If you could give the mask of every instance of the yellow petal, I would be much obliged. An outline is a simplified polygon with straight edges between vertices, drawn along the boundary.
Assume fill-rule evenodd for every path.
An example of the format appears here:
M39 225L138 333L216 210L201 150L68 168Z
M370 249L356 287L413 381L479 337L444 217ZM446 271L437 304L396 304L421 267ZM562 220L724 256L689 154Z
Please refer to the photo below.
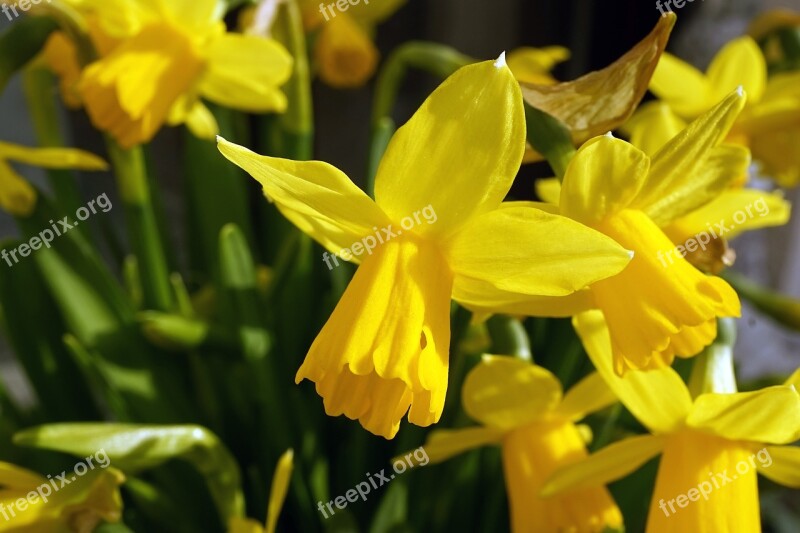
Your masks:
M440 463L450 458L478 447L499 443L506 432L495 428L481 427L470 427L465 429L447 430L435 430L430 433L423 447L432 464Z
M787 385L793 385L797 388L800 388L800 368L799 368L790 376L789 377L784 384Z
M522 83L522 91L525 99L530 105L555 117L565 124L571 132L575 143L580 144L592 137L606 133L622 125L634 111L647 90L647 86L665 46L676 19L674 13L661 18L651 33L619 59L604 69L592 72L573 81L548 86Z
M568 317L593 308L594 304L590 290L581 290L565 296L530 296L498 290L486 281L459 279L458 285L454 289L453 299L457 301L475 313L498 314L506 314L514 316L559 317Z
M754 189L734 189L724 191L715 199L702 207L674 221L665 229L665 233L676 243L683 244L690 238L704 234L708 237L715 235L731 240L743 232L765 227L779 226L788 223L791 211L791 204L785 200L782 193L778 192L771 193Z
M559 470L549 478L542 491L542 496L552 496L568 491L593 487L598 487L621 478L634 471L662 451L666 440L665 436L641 435L643 436L630 437L605 447L583 460L565 468Z
M455 276L454 294L458 300L463 285L470 287L475 280L486 282L500 291L532 295L563 296L583 288L598 280L619 273L630 260L629 253L610 239L572 220L527 207L512 207L493 211L474 218L471 224L459 231L449 243L447 255Z
M189 110L185 118L185 122L189 130L197 137L203 139L214 139L219 132L219 128L216 119L213 114L201 101L197 100Z
M268 509L267 518L265 526L265 533L275 533L278 518L281 509L285 500L291 478L293 467L293 450L289 449L283 454L279 460L273 477L268 505Z
M714 102L711 96L711 88L705 76L696 68L672 55L665 52L661 58L650 82L650 90L657 96L664 101L680 116L690 119L696 117L705 112Z
M743 93L733 92L715 107L697 119L660 149L652 158L650 172L646 182L633 205L647 213L657 224L662 226L690 210L710 201L711 197L705 191L725 186L740 176L741 153L728 149L712 152L713 148L722 141L744 106L746 98ZM721 167L737 173L732 176L704 170L710 164L712 169ZM723 159L718 163L708 159L712 154ZM699 181L701 177L716 178L716 182Z
M543 178L545 179L540 179L535 182L535 190L538 197L543 201L549 204L558 205L560 201L561 187L561 181L557 178Z
M0 461L0 495L8 490L23 489L28 489L31 487L36 487L42 483L48 481L44 477L34 472L10 463Z
M737 87L742 86L747 93L750 101L754 103L760 101L765 89L767 78L767 65L762 53L756 42L750 36L743 36L726 44L713 60L707 72L711 101L717 101L722 99Z
M502 456L511 513L511 530L517 532L564 532L568 531L593 532L622 528L622 516L606 488L602 486L592 486L547 498L541 497L541 490L546 479L557 470L582 461L587 455L581 434L573 424L560 421L538 423L513 431L504 439Z
M794 446L770 446L757 451L757 457L760 461L757 465L759 473L775 482L788 487L796 489L800 489L800 447Z
M219 137L218 149L228 159L249 173L262 185L265 196L276 204L279 209L287 218L333 253L337 253L366 237L389 225L388 220L374 202L339 170L325 162L301 162L258 155L243 147L227 141Z
M525 47L517 48L509 53L507 59L508 65L517 80L528 83L539 84L555 83L555 79L549 74L556 64L566 61L570 56L569 50L559 46L541 48Z
M64 169L73 169L93 171L108 170L108 164L100 157L82 150L66 148L30 148L12 144L0 142L0 158L43 168Z
M627 372L624 377L618 376L614 368L609 334L601 313L597 311L591 311L575 316L573 322L586 350L596 369L619 399L639 421L655 433L668 433L679 427L690 413L692 402L688 389L675 371L668 367L645 371Z
M773 386L754 392L723 394L703 394L696 399L692 411L687 420L687 425L710 432L731 440L745 440L775 444L784 444L792 442L800 438L800 396L793 386Z
M496 208L506 195L519 168L525 146L525 119L518 85L508 68L498 60L497 64L490 61L467 66L456 72L433 92L409 121L393 137L379 166L375 187L376 201L393 220L399 220L423 206L432 205L438 215L437 223L426 227L425 231L442 235L451 233L473 217Z
M77 109L81 106L80 97L77 88L81 73L81 68L78 61L76 48L72 41L61 31L56 31L50 35L43 49L43 55L49 69L58 77L61 94L65 104L71 109Z
M623 130L629 137L631 143L651 157L657 153L666 143L681 132L688 125L685 121L672 111L667 103L660 101L654 101L643 104L625 125Z
M297 383L305 378L315 382L318 393L323 397L326 411L331 417L343 414L352 419L358 419L366 429L388 439L396 434L401 418L410 408L409 421L424 427L438 421L443 409L447 385L450 326L449 314L452 279L447 266L435 245L405 234L382 245L362 263L324 327L313 343L296 377Z
M500 356L484 356L482 360L466 377L462 391L462 402L465 412L472 418L487 426L500 429L510 429L530 423L542 417L557 406L561 399L561 384L550 372L543 368L517 358Z
M611 334L612 347L617 371L622 373L628 369L646 369L670 364L675 356L692 357L712 342L716 335L716 318L726 316L738 316L741 311L739 299L735 291L722 279L705 275L688 262L665 234L641 211L623 210L596 227L633 252L633 258L628 267L618 275L598 282L591 286L595 307L602 310Z
M583 379L571 388L565 395L557 410L558 414L570 420L575 421L579 420L590 414L616 403L618 399L613 391L599 373L594 372Z
M195 47L188 37L166 23L151 24L135 36L123 42L107 56L91 64L84 70L79 88L81 96L92 123L99 129L112 135L124 149L149 141L165 122L174 103L194 85L203 70L203 61Z
M559 207L564 215L590 225L596 223L628 206L637 195L645 182L650 166L650 160L644 153L627 142L608 136L602 136L591 139L580 148L568 165L562 186Z
M339 13L322 27L314 47L315 62L321 79L328 85L338 88L353 88L363 86L374 72L378 62L379 54L370 37L348 14Z
M35 207L37 199L37 195L35 189L22 177L13 170L9 165L0 159L0 208L12 215L16 216L27 217L32 213Z
M187 31L196 34L206 34L212 32L221 20L225 12L225 4L217 0L148 0L157 7L162 15L167 17L173 22L179 25Z
M275 40L250 35L226 33L213 41L207 51L207 67L200 85L200 93L211 101L230 108L251 112L284 111L287 105L287 100L280 88L290 77L292 70L292 58L283 46Z
M762 172L771 177L780 185L786 187L793 187L800 183L800 151L796 149L800 141L800 126L792 129L773 131L758 135L749 140L754 157L761 167Z
M647 530L654 532L683 532L716 533L722 531L733 533L761 532L756 468L749 461L749 447L745 444L691 431L681 431L669 439L662 454L648 517Z

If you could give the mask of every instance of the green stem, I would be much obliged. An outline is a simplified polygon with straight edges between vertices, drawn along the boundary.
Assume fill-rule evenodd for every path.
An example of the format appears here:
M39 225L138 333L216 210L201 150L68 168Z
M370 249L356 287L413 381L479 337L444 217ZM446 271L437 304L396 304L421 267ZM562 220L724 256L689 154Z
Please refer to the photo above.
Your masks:
M310 68L308 62L307 44L300 10L295 0L289 0L279 9L274 28L275 38L282 42L294 59L294 68L292 76L284 87L288 100L288 106L284 114L280 116L279 122L283 135L283 143L281 156L297 160L310 160L313 155L313 111Z
M132 249L137 259L145 306L153 310L170 311L175 307L169 277L169 270L150 192L142 149L138 147L124 151L112 138L107 138L107 146L111 161L114 168L121 197L125 210Z
M487 326L492 342L491 352L495 354L513 355L515 357L528 361L532 361L532 356L529 338L521 322L517 319L502 315L494 315L487 322Z
M574 148L569 130L559 120L544 112L524 103L526 121L527 139L531 146L545 157L559 179L563 180L568 164L576 152Z
M733 348L736 338L736 321L732 318L720 318L717 323L718 332L715 340L694 358L694 364L688 385L693 398L705 393L733 393L738 392L734 373L733 356Z
M733 271L727 270L720 275L737 291L737 293L754 305L757 309L770 317L777 322L791 329L800 330L800 301L769 290Z
M23 87L29 111L39 143L43 147L64 147L65 143L60 130L57 107L53 91L54 87L53 77L47 70L38 68L28 68L23 73ZM65 212L76 212L82 205L79 189L74 176L70 171L54 169L48 171L49 180L58 206Z

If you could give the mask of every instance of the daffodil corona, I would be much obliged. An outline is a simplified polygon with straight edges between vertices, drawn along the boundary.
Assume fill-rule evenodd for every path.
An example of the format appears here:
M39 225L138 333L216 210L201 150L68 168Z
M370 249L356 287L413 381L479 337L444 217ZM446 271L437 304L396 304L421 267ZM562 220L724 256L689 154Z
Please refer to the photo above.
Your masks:
M437 215L437 223L418 226L385 243L365 257L338 305L311 347L295 379L313 380L329 414L358 419L367 430L391 439L406 411L411 422L426 427L440 418L447 388L450 298L490 303L503 294L565 296L624 269L630 254L611 239L572 220L518 203L502 204L520 165L525 145L524 111L519 87L502 56L497 62L487 61L462 68L435 90L409 121L393 137L380 164L376 180L376 201L372 201L339 170L322 162L299 162L261 156L221 139L220 152L260 181L265 193L291 221L334 254L381 228L392 226L421 207L430 205Z

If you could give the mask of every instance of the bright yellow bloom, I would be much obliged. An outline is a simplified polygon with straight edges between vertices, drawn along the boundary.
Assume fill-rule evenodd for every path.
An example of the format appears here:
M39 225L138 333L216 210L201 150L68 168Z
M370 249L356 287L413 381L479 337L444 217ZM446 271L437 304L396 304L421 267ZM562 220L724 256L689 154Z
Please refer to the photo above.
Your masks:
M557 494L561 491L600 486L625 476L658 454L662 455L648 520L647 532L748 533L760 531L756 471L777 482L800 489L800 447L763 445L792 443L800 437L800 396L792 382L754 392L736 393L734 384L726 385L729 390L705 393L693 398L678 374L668 367L645 372L629 372L623 378L616 375L611 364L611 341L601 313L591 312L574 319L588 353L599 372L624 405L653 434L629 438L606 447L583 461L562 470L549 480L544 490L545 495Z
M576 222L521 204L501 204L518 171L525 145L524 112L519 87L502 58L495 62L487 61L462 68L437 88L391 140L377 172L374 202L337 169L323 162L300 162L260 156L222 139L218 147L224 155L256 178L283 215L333 253L362 263L338 305L314 342L296 378L313 380L329 415L342 415L359 420L367 430L391 439L407 410L410 422L424 426L437 422L441 414L447 387L450 297L489 305L500 295L528 296L532 295L565 296L622 270L629 260L628 253L612 240ZM327 252L323 259L333 268Z
M5 462L0 462L0 513L4 516L0 523L0 531L24 533L31 532L49 532L92 531L103 522L115 523L121 520L122 502L118 487L125 481L124 475L114 468L94 469L55 490L52 484L61 485L36 473Z
M467 375L462 392L462 401L465 412L484 426L433 431L423 447L432 463L441 462L458 454L483 445L500 444L510 505L512 530L516 532L600 532L607 527L621 528L622 516L608 491L600 486L567 493L551 499L541 498L539 494L546 480L557 470L588 457L583 437L589 428L574 425L578 420L615 402L615 397L596 373L587 377L564 395L559 381L546 369L512 357L484 356L482 361Z
M767 67L763 54L753 39L745 36L728 43L714 59L705 74L670 54L663 54L649 87L680 118L691 120L707 110L738 86L744 87L748 95L748 104L731 131L729 141L749 145L755 158L763 167L765 172L784 185L796 185L800 179L800 155L796 149L800 136L800 72L778 74L767 82ZM655 123L649 127L657 127Z
M285 500L290 482L293 468L293 449L285 452L279 460L274 474L269 498L267 518L264 525L252 519L235 517L230 519L228 533L275 533L279 514Z
M0 208L15 216L29 216L35 207L37 198L34 188L11 167L10 162L15 162L38 167L56 169L105 170L107 165L101 158L81 150L62 148L29 148L8 143L0 142Z
M173 125L185 123L198 137L213 137L218 131L214 118L201 101L200 97L228 107L250 112L284 111L288 102L279 87L290 77L292 61L287 51L276 40L225 32L223 4L214 0L62 0L85 14L89 28L96 24L92 41L115 42L108 50L98 49L99 58L81 71L76 90L93 123L97 128L110 134L125 148L148 142L165 123ZM47 55L53 59L72 62L55 68L62 76L62 86L68 89L75 76L77 61L71 48L57 37L48 48Z
M676 221L711 202L746 170L750 155L744 148L719 145L744 104L744 95L736 91L676 136L651 158L630 144L609 136L597 137L584 144L568 165L562 188L552 182L541 193L559 204L558 212L605 233L634 253L632 262L622 273L592 285L588 290L563 298L530 298L526 300L510 296L497 301L492 311L539 316L571 316L589 309L603 310L611 330L615 366L618 372L670 364L675 356L692 357L716 337L716 317L739 316L740 301L731 287L721 279L704 275L684 258L665 232ZM704 221L703 229L719 220Z
M303 12L305 26L308 31L317 33L313 53L318 74L325 83L335 88L353 88L363 86L374 73L378 62L379 54L372 38L375 26L390 16L405 3L405 0L378 0L338 3L334 1L300 0L299 4Z
M791 206L780 191L772 192L746 188L747 177L745 173L741 178L733 182L729 188L705 205L671 222L664 230L675 244L683 244L700 233L707 232L709 223L716 224L719 220L728 229L723 238L729 241L746 231L786 224L790 218ZM630 137L631 143L652 157L672 138L678 134L688 125L685 121L673 113L665 102L653 101L642 106L635 116L626 124L624 130ZM748 205L752 212L744 218L736 213L746 213ZM552 188L554 184L550 183L545 186Z

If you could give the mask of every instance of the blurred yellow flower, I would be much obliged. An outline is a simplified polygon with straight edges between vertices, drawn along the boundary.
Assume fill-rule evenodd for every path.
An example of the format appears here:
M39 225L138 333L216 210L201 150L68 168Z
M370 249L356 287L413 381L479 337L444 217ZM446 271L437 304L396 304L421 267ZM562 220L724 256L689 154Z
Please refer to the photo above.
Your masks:
M755 159L763 166L765 172L783 185L790 186L800 182L800 155L795 148L800 137L800 72L781 73L767 81L767 66L762 52L751 37L745 36L730 42L717 54L705 74L670 54L663 55L650 83L650 90L669 106L669 110L683 119L691 120L707 110L737 86L742 86L748 93L748 104L731 130L729 141L749 146Z
M124 475L114 468L94 469L65 485L9 463L0 462L0 512L4 519L0 521L0 531L17 532L49 532L74 531L85 532L92 531L103 522L115 523L121 520L122 502L118 487L125 481ZM56 491L51 488L55 485L61 485Z
M279 515L287 494L293 468L293 449L285 452L279 460L274 474L269 498L267 519L264 525L252 519L236 517L231 518L229 522L228 533L275 533Z
M10 161L43 168L62 169L73 169L94 171L105 170L108 166L101 158L81 150L64 148L29 148L0 141L0 208L15 216L29 216L36 206L36 193L33 187L12 168Z
M553 498L541 498L540 492L546 480L558 469L586 458L587 453L584 441L588 428L575 426L576 421L615 402L616 398L598 374L591 374L564 395L559 381L546 369L512 357L487 355L467 376L462 391L462 401L465 412L484 426L450 430L434 430L423 447L432 463L438 463L471 449L485 445L500 444L510 506L512 530L516 532L598 532L622 526L622 516L606 488L598 486L566 493Z
M760 530L759 502L756 478L757 471L776 482L800 489L800 447L763 445L792 443L800 437L800 397L791 379L786 385L769 387L755 392L736 393L735 389L705 393L693 398L678 374L669 367L643 372L629 372L623 377L617 376L611 365L611 340L601 313L590 312L574 319L584 345L598 371L626 407L653 434L629 438L606 447L586 459L559 471L545 484L544 495L555 495L562 491L598 487L627 475L658 454L662 455L648 519L647 532L684 532L710 533L719 531L748 533Z
M565 296L624 269L630 255L612 240L576 222L521 204L501 204L518 171L525 145L524 114L519 86L502 59L489 61L463 67L436 89L390 142L377 172L374 202L337 169L323 162L300 162L261 156L221 139L220 152L254 176L283 215L333 253L362 263L330 318L314 342L296 378L313 380L329 414L359 419L367 430L391 439L407 410L411 422L425 427L439 420L446 393L450 334L449 298L491 303L499 294ZM424 223L419 223L420 210L427 211ZM373 242L367 254L361 243Z
M556 65L569 59L570 53L568 49L560 46L551 46L542 48L524 47L513 50L508 54L508 64L517 81L534 84L549 85L556 83L550 72Z
M716 337L716 317L739 316L740 301L731 287L721 279L703 274L688 262L665 233L672 224L711 202L744 172L749 162L749 152L743 147L719 145L744 105L744 93L734 92L672 139L651 158L634 146L610 136L597 137L583 145L569 164L561 187L554 181L539 190L541 196L558 204L560 213L605 233L634 253L632 263L620 274L594 284L589 289L564 298L536 298L524 300L509 296L492 310L516 314L572 316L588 309L599 309L604 312L611 331L615 367L620 374L630 368L641 369L670 364L675 356L692 357ZM703 220L703 230L719 220Z
M375 0L337 1L300 0L299 4L303 12L305 26L308 31L318 31L313 50L316 68L321 79L328 85L338 88L354 88L364 85L374 73L378 62L379 54L372 40L375 26L390 16L405 3L405 0Z
M98 46L98 58L80 71L73 45L57 35L48 44L46 55L54 71L60 75L68 103L82 102L95 126L113 136L121 146L128 148L149 141L165 123L175 125L184 123L198 136L211 139L218 131L214 117L201 101L200 97L225 106L249 112L284 111L288 102L279 88L291 75L292 59L282 45L271 39L226 32L223 21L224 3L213 0L188 1L184 0L61 0L84 14L94 43L103 42L106 46Z

